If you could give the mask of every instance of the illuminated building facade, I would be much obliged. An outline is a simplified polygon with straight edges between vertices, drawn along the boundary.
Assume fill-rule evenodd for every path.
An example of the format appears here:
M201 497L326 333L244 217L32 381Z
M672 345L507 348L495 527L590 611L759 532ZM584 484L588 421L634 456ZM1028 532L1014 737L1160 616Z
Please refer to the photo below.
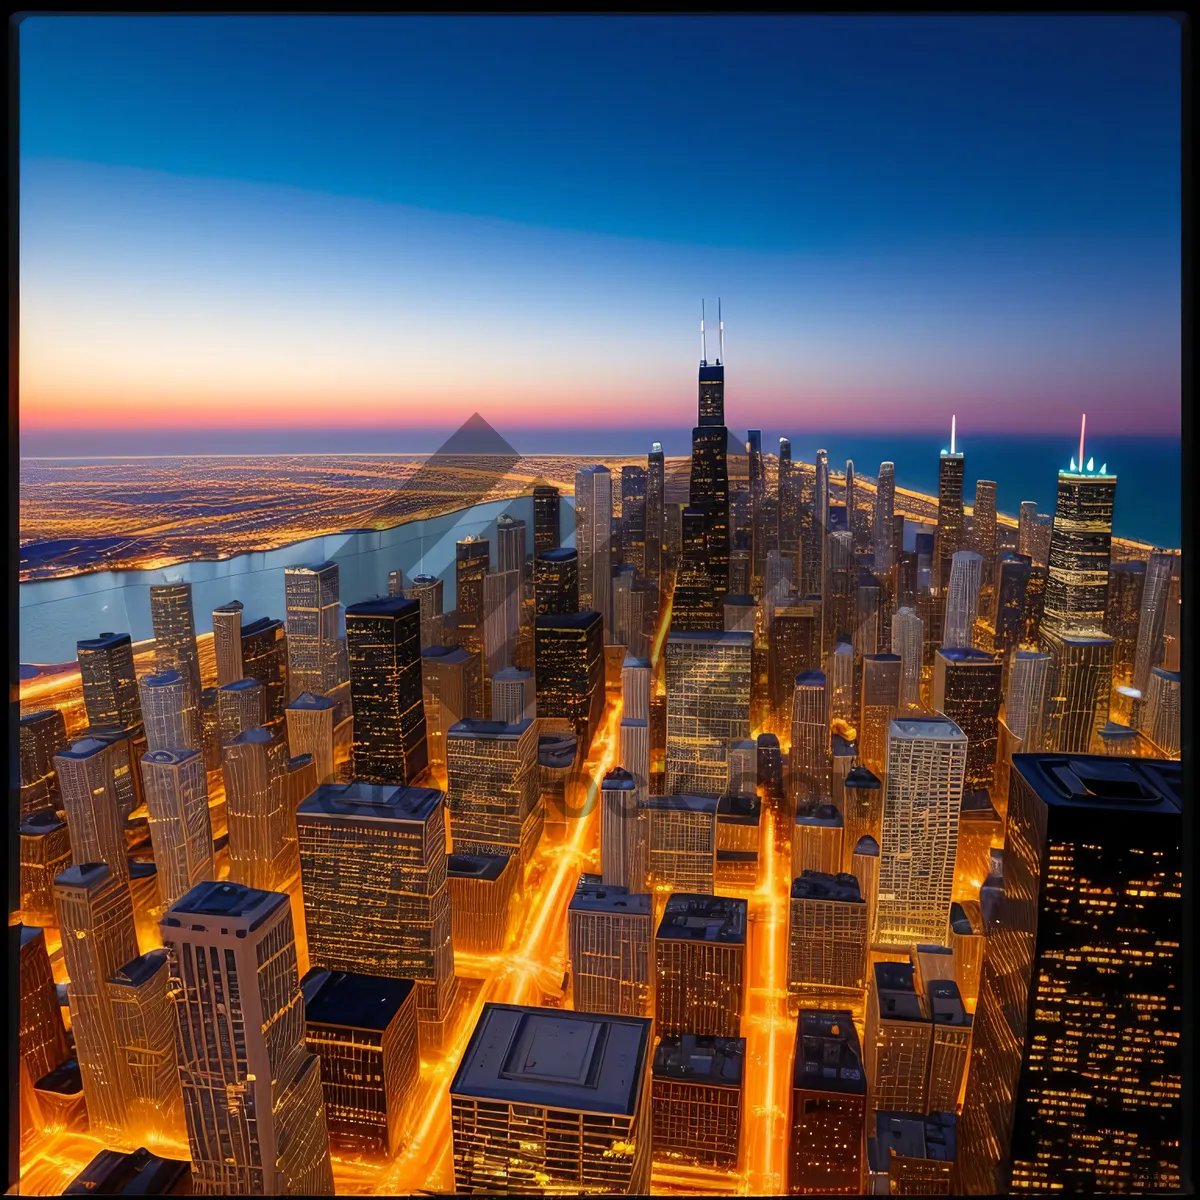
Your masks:
M577 550L572 547L557 547L538 554L534 564L535 607L538 615L574 613L579 612L579 564Z
M611 473L605 466L596 465L583 468L577 472L575 480L575 520L579 575L579 603L581 611L593 611L600 614L606 644L610 621L611 553L610 546L613 510Z
M296 817L302 875L305 921L311 964L327 970L411 979L416 983L422 1045L428 1049L440 1046L456 990L447 872L444 794L434 789L380 785L359 781L321 786L299 806Z
M544 824L537 759L537 723L526 719L514 724L489 721L468 720L453 725L447 733L448 806L451 838L456 852L468 854L505 854L516 857L522 873L532 856Z
M94 639L81 640L76 644L85 708L89 725L127 728L140 724L141 716L131 639L128 633L103 633Z
M966 735L953 722L943 718L911 718L893 720L889 734L888 767L885 780L876 940L886 945L908 946L920 942L943 943L947 936L968 745Z
M412 580L409 598L418 601L420 616L420 643L422 650L442 643L444 634L443 581L438 577L426 574L416 574Z
M863 765L876 773L882 773L886 769L888 732L891 720L900 714L901 693L903 680L903 660L899 654L864 654L862 666L861 701L857 725L857 753Z
M720 628L723 623L723 595L719 605L708 563L708 547L706 539L707 515L704 509L688 506L681 515L681 561L674 588L671 622L671 630L704 630ZM733 594L738 589L731 589L724 595Z
M911 607L901 607L892 617L892 652L901 658L901 676L900 707L902 712L909 712L920 708L920 685L924 638L924 622Z
M970 647L939 649L935 656L933 704L935 711L954 723L967 737L967 757L963 787L967 791L992 788L997 749L999 711L1001 702L1001 661L994 656Z
M338 685L339 568L336 562L326 561L311 565L287 567L284 572L288 661L289 699L308 691L325 694Z
M661 442L654 442L648 456L647 467L646 538L646 560L645 573L648 578L658 582L661 578L665 536L665 465L663 449Z
M129 879L124 815L118 800L115 776L117 748L99 739L89 737L76 742L53 759L60 785L62 802L69 830L73 861L82 864L105 864L122 882Z
M656 979L656 1032L662 1035L690 1033L732 1038L739 1037L745 994L745 960L747 936L747 902L743 900L677 892L669 897L655 939Z
M287 637L283 622L277 619L263 617L242 628L241 646L244 677L257 680L264 688L266 699L266 726L273 730L278 729L285 720L285 711L289 696ZM297 689L297 695L305 689Z
M1113 639L1113 685L1132 686L1137 652L1139 624L1148 566L1146 561L1114 563L1110 565L1104 632Z
M61 806L61 795L53 761L55 756L67 748L69 743L62 713L56 709L22 715L19 727L20 797L20 815L22 819L44 808Z
M939 460L939 477L938 510L933 559L931 584L935 591L947 588L953 555L964 547L965 539L965 521L963 503L964 455L952 450L942 451Z
M506 667L511 665L520 624L521 571L513 571L486 573L483 581L484 603L482 626L482 647L486 678L490 679Z
M168 666L157 673L143 676L139 682L139 692L147 750L203 750L202 730L199 709L200 689L193 690L177 669Z
M334 700L307 691L296 697L288 706L286 713L288 746L293 755L307 754L312 757L318 783L333 783L336 778L334 751L335 706Z
M410 980L319 970L310 971L302 981L306 1050L319 1059L330 1149L375 1160L387 1158L400 1147L404 1121L415 1095L419 1080L418 1024L414 983Z
M679 631L669 634L666 647L667 694L666 791L718 796L724 791L728 772L728 743L748 738L749 734L752 635L746 633Z
M518 858L508 855L482 855L450 854L447 860L447 883L451 909L453 945L463 951L479 954L497 954L505 948L509 931L513 897L517 892L521 867Z
M858 879L849 874L804 870L792 882L789 906L787 985L793 1000L811 1007L816 997L826 1003L841 994L844 1002L855 1008L859 1005L866 972L869 931L867 906L860 893Z
M56 925L53 894L53 879L71 864L72 856L67 824L53 808L43 808L22 820L19 829L20 897L22 920L28 925L43 928Z
M820 650L821 602L818 597L809 597L803 600L791 595L775 608L770 630L769 671L771 706L774 713L786 719L790 712L795 682L798 675L819 670L821 662Z
M835 874L839 872L843 854L844 820L841 812L832 804L825 803L799 807L794 820L791 847L792 879L798 878L805 870Z
M643 805L646 818L647 884L651 887L711 894L714 888L716 865L716 819L718 796L679 795L648 796Z
M861 1195L863 1191L863 1155L866 1114L866 1078L857 1034L850 1011L802 1010L797 1023L793 1075L787 1187L789 1195Z
M199 883L215 877L212 834L208 800L207 777L203 755L195 750L163 749L144 754L140 765L161 903L168 906Z
M537 617L535 624L535 661L536 701L539 718L558 717L570 720L586 753L600 724L604 706L604 655L603 624L600 613L590 610L572 614L549 614Z
M652 1073L653 1119L653 1145L656 1158L679 1159L699 1165L733 1170L738 1166L743 1110L745 1039L689 1034L663 1036L654 1051Z
M264 727L243 732L223 748L223 773L225 785L230 879L247 887L282 891L296 878L297 870L292 811L288 809L285 782L285 772L288 755L286 745L273 739Z
M117 1032L114 1010L106 983L139 954L128 883L101 862L69 867L55 879L55 903L67 975L72 1030L92 1134L119 1142L142 1133L132 1122L133 1086Z
M851 535L847 530L831 530L826 535L826 574L822 591L822 651L827 657L839 642L851 643L855 629L858 568Z
M998 529L996 503L996 481L977 480L972 519L971 547L983 559L982 574L982 583L989 587L993 581Z
M515 667L506 667L492 676L491 701L491 716L493 721L509 724L535 719L536 713L536 702L533 672Z
M639 785L631 773L620 767L614 767L603 778L600 795L600 837L602 880L606 885L618 886L639 893L644 887L648 867L646 849L646 824L639 806Z
M895 485L895 468L893 462L884 462L880 464L877 482L872 527L872 535L875 570L879 572L890 571L902 546L897 544L894 536L895 516L894 507Z
M993 651L1005 656L1023 641L1027 592L1032 568L1030 559L1023 555L1006 553L1000 556L992 619L993 641Z
M953 1112L931 1112L924 1114L891 1111L876 1113L873 1134L868 1140L867 1149L871 1195L953 1195L952 1178L957 1153L956 1118Z
M446 765L446 735L451 727L461 721L479 719L482 715L483 684L481 657L461 647L431 646L421 651L422 690L426 724L428 759L431 766L444 769Z
M354 770L357 778L381 784L404 784L412 781L426 769L428 758L422 684L422 659L420 649L420 602L396 598L382 598L350 605L345 612L350 666L350 682L354 720Z
M651 1023L649 1019L486 1003L449 1089L456 1194L644 1194L649 1191L651 1162Z
M534 540L533 551L535 556L558 547L560 543L560 489L550 485L538 485L533 488Z
M192 710L198 707L201 684L199 659L196 637L191 584L183 581L149 586L150 613L155 645L156 666L159 673L175 669L184 680L190 696ZM193 748L199 745L187 744Z
M646 893L631 893L628 888L607 886L597 875L583 875L571 900L567 915L568 941L574 1008L579 1011L632 1016L652 1016L653 968L652 942L653 926L652 897Z
M243 678L242 648L242 616L244 607L241 601L234 600L214 609L212 613L212 622L217 673L217 686L220 687Z
M319 1059L304 1047L304 1014L290 904L287 895L249 888L235 883L203 882L169 908L161 921L163 941L170 958L179 1064L195 1193L205 1195L332 1195L334 1189Z
M1033 559L1036 545L1036 528L1038 515L1036 501L1021 501L1019 510L1018 533L1018 553Z
M959 1193L1042 1192L1057 1184L1066 1192L1118 1191L1168 1192L1180 1186L1182 1034L1182 774L1176 763L1037 753L1014 757L1003 863L1004 892L998 926L988 934L962 1127Z
M70 1052L42 927L22 926L20 931L19 976L18 1050L32 1082L42 1079L67 1059Z
M1102 630L1106 614L1111 548L1113 506L1117 479L1115 475L1084 473L1080 463L1080 472L1059 471L1056 511L1051 536L1048 583L1046 587L1043 628L1060 632L1089 632Z
M1177 671L1168 671L1156 666L1151 672L1144 703L1139 708L1140 731L1150 742L1160 755L1167 758L1179 758L1181 748L1181 674Z
M1050 656L1041 652L1018 649L1014 652L1010 669L1005 704L1005 724L1024 752L1035 752L1041 749L1045 730L1047 692L1049 677Z
M978 900L966 900L960 903L954 902L951 907L949 947L953 955L954 975L964 1006L973 1011L977 1001L985 947L981 908Z
M526 560L526 526L524 521L505 513L497 517L497 573L516 571L523 574Z
M856 715L854 702L855 656L852 644L848 641L839 641L826 661L829 696L829 710L831 719L851 723Z
M873 944L875 940L878 892L880 851L877 837L863 834L853 846L849 855L848 872L858 880L860 893L867 908L868 944Z
M981 555L972 550L959 550L952 556L946 602L942 644L944 648L963 648L972 646L975 624L978 613L979 593L982 581L984 561Z
M621 469L621 543L622 561L632 566L642 575L646 572L647 508L648 479L646 469L639 466L627 465Z
M1087 753L1107 720L1111 694L1113 641L1102 633L1075 633L1043 628L1039 647L1049 654L1045 747L1061 753Z
M1162 663L1165 617L1169 598L1174 556L1163 552L1152 552L1146 564L1137 628L1132 686L1144 696L1148 689L1151 670Z

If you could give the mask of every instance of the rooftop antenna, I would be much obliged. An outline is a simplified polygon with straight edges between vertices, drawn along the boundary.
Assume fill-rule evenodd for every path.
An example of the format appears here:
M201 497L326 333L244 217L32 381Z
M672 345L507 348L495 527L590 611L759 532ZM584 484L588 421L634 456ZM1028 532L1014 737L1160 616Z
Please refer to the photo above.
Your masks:
M955 454L956 438L956 416L952 414L952 423L950 445L950 453L951 455Z
M705 328L705 303L702 298L702 317L700 325L702 351L701 364L706 366L706 351Z
M1086 426L1086 413L1083 413L1081 419L1081 428L1079 450L1079 470L1083 472L1084 456L1084 438Z
M720 355L719 362L723 362L725 357L724 352L724 333L723 320L721 317L721 302L719 297L718 302L719 334L720 342Z

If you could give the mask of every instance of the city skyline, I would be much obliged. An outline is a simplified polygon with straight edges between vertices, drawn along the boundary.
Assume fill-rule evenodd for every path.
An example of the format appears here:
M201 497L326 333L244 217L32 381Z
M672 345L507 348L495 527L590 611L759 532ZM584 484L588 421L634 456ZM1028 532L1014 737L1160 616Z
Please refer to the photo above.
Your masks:
M881 433L941 432L954 412L973 437L1025 428L1068 435L1085 409L1098 438L1180 433L1179 27L1168 18L478 18L31 18L22 22L22 433L46 453L97 452L91 433L155 435L157 452L186 451L186 432L272 429L319 450L326 429L391 432L395 451L423 452L476 409L503 404L506 435L640 430L651 407L666 431L687 427L692 400L680 380L697 347L699 297L722 298L741 419L786 433L867 423ZM724 53L710 89L683 78L718 39ZM308 68L331 43L330 78L316 85ZM602 64L626 89L590 81ZM472 88L489 91L489 105L467 105ZM213 72L228 82L210 96Z

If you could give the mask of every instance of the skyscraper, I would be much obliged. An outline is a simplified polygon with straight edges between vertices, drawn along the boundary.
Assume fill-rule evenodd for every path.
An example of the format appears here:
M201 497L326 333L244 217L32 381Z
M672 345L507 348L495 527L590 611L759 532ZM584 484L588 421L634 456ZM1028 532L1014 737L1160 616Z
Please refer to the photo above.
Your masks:
M600 614L592 610L568 614L550 614L538 616L535 623L535 669L537 710L540 718L564 718L571 721L586 753L600 724L604 706L604 660L603 627Z
M831 787L829 729L830 723L828 683L822 671L806 671L794 677L791 742L791 773L793 805L797 808L829 796Z
M1049 571L1042 622L1043 631L1062 633L1102 632L1106 613L1108 581L1111 554L1112 516L1117 479L1115 475L1086 473L1081 463L1079 471L1060 471L1058 477L1058 495L1050 548Z
M128 728L141 723L141 716L130 634L102 633L97 638L78 641L77 650L85 708L89 726L113 726Z
M1028 557L1034 562L1037 539L1036 531L1038 514L1036 501L1021 501L1019 512L1018 537L1018 553Z
M983 558L982 570L982 583L989 586L992 581L997 543L996 481L977 480L972 520L971 548Z
M221 743L225 744L247 730L264 726L266 718L266 691L258 680L247 677L217 689L217 712Z
M1168 671L1156 666L1151 672L1145 699L1139 710L1139 729L1164 758L1178 758L1181 750L1181 674L1177 671Z
M190 694L193 708L198 710L201 687L200 670L190 583L177 582L150 586L149 591L150 612L155 644L156 665L159 672L173 669L183 677ZM198 742L190 747L200 749Z
M648 479L646 469L639 466L625 465L621 471L621 502L622 560L642 574L646 574L647 546L647 519Z
M166 667L157 673L144 676L138 683L147 749L152 752L159 750L203 749L199 707L200 694L198 689L193 691L188 682L175 667Z
M422 685L420 645L420 604L413 599L381 598L350 605L346 613L354 723L354 769L357 777L368 781L389 784L411 783L426 767L428 759Z
M952 556L946 602L942 645L947 648L972 647L984 561L978 553L970 550L959 550Z
M336 775L334 751L335 704L330 698L312 693L303 693L290 703L286 711L288 746L293 755L307 754L312 757L318 783L333 783Z
M120 882L128 882L129 870L124 829L125 821L118 802L114 772L116 748L96 738L86 738L74 743L53 759L60 784L62 801L69 829L73 860L80 864L105 864Z
M958 829L967 755L967 737L953 722L941 717L910 717L893 720L889 733L889 750L884 795L876 940L886 945L908 946L920 942L943 943L947 937Z
M511 665L520 624L521 571L490 572L484 578L483 646L485 674L488 679L493 678L498 672Z
M450 1087L451 1123L456 1194L527 1194L531 1193L644 1194L649 1190L651 1161L650 1019L524 1007L486 1002ZM574 1048L569 1062L560 1056L564 1045Z
M739 1037L745 990L744 976L747 932L747 901L677 892L668 899L655 939L657 988L656 999L656 1031L663 1035L687 1033L705 1034L720 1037Z
M582 611L592 610L600 614L606 645L611 618L610 610L611 562L610 546L612 519L612 491L611 472L601 464L580 469L575 478L575 506L576 544L579 560L579 606Z
M101 862L69 867L55 879L55 906L69 982L68 987L72 1029L92 1133L119 1142L142 1133L131 1124L132 1081L120 1046L107 981L138 955L130 891L125 881Z
M518 879L532 857L544 823L544 812L541 806L537 754L537 724L525 718L516 724L477 720L460 721L449 729L446 740L448 783L447 801L451 836L455 851L466 854L505 854L517 858L520 869Z
M992 624L994 651L1005 656L1022 641L1025 618L1026 599L1031 573L1031 561L1027 556L1006 553L1000 556Z
M457 625L461 642L465 648L483 651L483 629L486 612L485 583L490 561L490 544L488 540L475 535L469 535L456 542L455 572Z
M560 492L558 488L550 485L536 485L533 490L534 528L534 554L539 555L560 545L559 523L560 505Z
M1008 682L1008 690L1005 703L1005 723L1010 731L1021 743L1021 750L1027 753L1041 750L1045 729L1045 716L1050 656L1041 652L1018 649L1014 652Z
M56 709L21 715L19 731L20 789L20 815L24 818L48 806L61 808L61 793L53 762L54 757L68 747L68 742L63 714Z
M793 880L790 893L788 933L788 990L794 1001L808 1008L840 998L845 1004L859 1004L865 978L869 934L867 905L861 895L857 879L853 875L804 870Z
M793 879L800 877L805 871L816 871L831 875L838 873L842 859L844 835L844 818L837 807L829 803L810 803L799 808L794 819L792 835L792 864L791 875Z
M31 1082L42 1079L68 1058L69 1049L43 929L22 924L20 932L18 974L19 982L18 1049L21 1058L28 1070Z
M939 484L937 525L935 539L932 585L935 591L946 588L949 582L952 556L962 548L965 540L965 522L963 506L964 455L955 451L953 428L951 449L942 451L939 460Z
M880 775L886 770L888 734L891 721L901 713L901 698L903 660L899 654L864 654L862 665L861 703L857 723L857 756L865 767Z
M321 786L299 806L296 818L302 874L305 920L311 963L322 969L415 980L422 1045L428 1050L440 1047L456 991L447 872L444 794L436 789L355 783Z
M1003 865L1004 891L999 927L988 935L962 1123L961 1171L954 1190L967 1193L1043 1192L1054 1183L1067 1192L1120 1191L1168 1192L1180 1187L1181 1139L1185 1135L1180 1105L1182 1012L1181 775L1178 765L1144 760L1041 754L1014 758Z
M605 885L618 886L632 892L642 892L648 867L645 858L646 846L642 817L638 804L638 785L631 773L616 766L605 775L601 785L600 802L600 834L602 879Z
M426 574L418 574L413 577L409 598L418 601L420 614L420 643L422 650L442 643L443 635L443 581L438 577Z
M998 717L1001 700L1001 662L994 656L972 648L944 649L935 652L933 709L962 730L968 740L966 764L963 787L966 792L993 787L998 731Z
M1163 632L1174 556L1161 552L1154 552L1149 557L1146 567L1137 630L1132 687L1144 696L1148 689L1151 670L1162 663Z
M319 1060L304 1046L304 1015L290 905L286 895L211 880L200 884L169 908L161 922L163 941L169 955L175 1006L179 1062L195 1191L201 1194L332 1195L334 1190Z
M523 575L527 556L526 545L526 526L524 521L505 513L497 517L497 572L517 571Z
M1064 632L1043 628L1039 646L1049 654L1045 745L1062 753L1087 753L1107 719L1111 690L1113 641L1101 632Z
M1148 563L1144 561L1111 563L1109 575L1108 600L1104 630L1114 640L1113 663L1113 685L1131 686L1135 664L1139 623Z
M653 916L652 896L644 892L632 893L626 887L606 885L596 876L582 875L568 910L568 939L574 1007L578 1011L638 1016L652 1016L653 979L652 928Z
M231 879L248 887L271 891L283 891L296 878L297 868L292 812L288 807L284 776L288 754L286 744L273 739L265 727L245 731L223 747L223 772L225 787Z
M450 854L447 859L447 885L450 898L453 944L458 950L478 954L497 954L504 950L508 939L513 900L523 870L519 859L508 855L470 855Z
M573 613L579 612L579 571L578 554L574 547L560 547L539 553L534 564L534 582L536 611L538 615Z
M892 622L892 652L901 657L901 677L900 708L903 713L920 707L920 682L924 636L924 623L911 607L901 607L894 616Z
M958 1150L957 1124L954 1112L933 1112L923 1115L905 1112L882 1111L875 1114L867 1144L870 1194L895 1195L951 1195L953 1174Z
M339 599L339 570L336 562L326 561L321 563L285 568L286 624L288 643L289 699L307 691L325 694L339 684L337 654Z
M828 601L826 590L828 556L827 541L829 530L829 516L830 502L828 456L826 449L818 449L816 456L813 519L813 558L811 578L806 571L805 592L820 593ZM809 557L806 549L805 558Z
M266 699L266 726L276 731L285 720L285 711L289 696L287 637L283 623L277 619L264 617L242 628L241 646L244 677L256 680L263 686Z
M793 463L791 440L782 436L779 440L778 465L778 543L780 551L795 563L799 545L800 522L799 518L800 488L798 467ZM799 570L795 574L799 583Z
M666 648L667 693L666 791L718 796L726 789L728 744L749 737L752 634L736 632L697 632L675 631L668 636Z
M48 807L26 816L19 825L20 898L22 919L25 924L42 928L55 925L53 879L71 864L71 849L67 823L59 817L53 808Z
M647 466L646 541L646 560L645 575L656 582L661 579L665 534L665 466L662 442L654 442L648 455Z
M532 720L536 715L536 704L533 672L514 667L506 667L493 676L491 694L491 714L494 721L511 724L527 719Z
M716 866L716 814L719 801L715 796L680 795L650 795L644 802L648 872L647 887L711 894L714 889Z
M152 750L143 756L140 765L161 903L168 906L202 881L214 878L215 872L205 764L201 752L180 748Z
M745 1039L688 1034L661 1037L653 1055L653 1143L656 1154L714 1168L736 1169L739 1160L743 1111L743 1073L746 1045Z
M866 1114L866 1078L857 1034L850 1011L806 1010L800 1013L796 1031L789 1145L788 1188L789 1195L861 1195L863 1191L862 1163Z
M243 607L242 602L234 600L213 610L212 617L218 688L243 678L242 651L242 621Z
M426 722L428 762L431 767L445 768L446 763L446 734L453 725L463 720L481 718L483 693L481 656L461 647L431 646L422 651L421 659L423 699Z

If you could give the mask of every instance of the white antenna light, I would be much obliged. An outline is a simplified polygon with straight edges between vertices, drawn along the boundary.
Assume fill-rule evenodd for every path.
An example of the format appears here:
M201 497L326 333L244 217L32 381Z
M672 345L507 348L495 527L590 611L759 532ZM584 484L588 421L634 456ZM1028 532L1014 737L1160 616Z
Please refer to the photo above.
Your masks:
M704 301L702 298L702 317L700 327L702 351L701 362L706 364L705 314Z
M720 344L720 360L723 364L725 358L724 345L724 333L723 320L721 316L721 302L719 297L718 302L719 332Z
M955 452L956 438L956 416L952 414L952 424L950 446L950 453L952 456Z
M1084 460L1084 437L1086 425L1086 412L1081 417L1081 429L1079 451L1079 468L1082 472Z

